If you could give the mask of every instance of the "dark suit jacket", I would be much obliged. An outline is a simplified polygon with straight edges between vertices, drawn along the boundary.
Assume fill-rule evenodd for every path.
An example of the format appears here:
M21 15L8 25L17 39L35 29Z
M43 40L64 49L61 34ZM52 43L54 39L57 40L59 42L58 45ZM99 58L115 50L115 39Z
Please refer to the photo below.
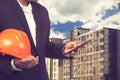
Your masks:
M40 63L36 66L30 69L27 69L20 72L21 71L12 71L11 64L11 60L14 58L11 56L4 56L0 54L0 80L48 80L47 71L46 73L45 57L56 58L65 58L67 57L63 56L62 51L63 45L60 45L49 42L49 37L50 23L47 10L42 6L39 4L35 2L31 2L33 9L33 13L35 21L37 26L36 27L36 41L37 43L36 48L33 42L33 40L30 33L28 25L23 12L21 8L17 2L17 0L0 0L0 31L2 31L9 28L12 28L24 31L25 32L26 32L29 37L31 44L31 51L32 55L41 57L40 58Z

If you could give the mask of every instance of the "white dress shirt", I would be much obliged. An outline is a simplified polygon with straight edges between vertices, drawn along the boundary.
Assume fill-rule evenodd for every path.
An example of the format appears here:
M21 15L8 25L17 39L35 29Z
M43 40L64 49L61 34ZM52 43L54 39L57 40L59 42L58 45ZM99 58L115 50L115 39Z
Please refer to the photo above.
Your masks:
M20 0L17 0L24 13L26 19L29 27L29 29L31 33L35 46L36 46L36 25L34 20L34 16L33 16L31 3L28 4L28 6L24 6L18 1ZM12 68L13 70L22 71L22 70L17 68L14 64L14 58L11 62Z
M27 21L29 28L30 31L35 45L36 45L36 26L33 16L34 18L32 11L32 7L30 2L28 5L29 6L24 6L18 1L20 0L17 0L21 7L23 11Z

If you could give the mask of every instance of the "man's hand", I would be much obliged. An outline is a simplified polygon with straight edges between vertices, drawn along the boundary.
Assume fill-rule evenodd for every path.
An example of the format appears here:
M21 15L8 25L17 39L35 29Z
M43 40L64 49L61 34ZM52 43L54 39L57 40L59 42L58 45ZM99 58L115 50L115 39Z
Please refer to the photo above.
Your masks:
M70 42L69 42L65 45L64 50L65 55L69 57L73 57L77 52L79 49L72 51L71 50L78 46L77 43L78 42L74 42L72 41ZM69 52L71 53L68 53Z
M31 55L32 56L28 56L22 59L15 58L14 60L14 64L17 68L22 69L28 69L33 67L37 65L39 61L38 55L37 57L35 57Z

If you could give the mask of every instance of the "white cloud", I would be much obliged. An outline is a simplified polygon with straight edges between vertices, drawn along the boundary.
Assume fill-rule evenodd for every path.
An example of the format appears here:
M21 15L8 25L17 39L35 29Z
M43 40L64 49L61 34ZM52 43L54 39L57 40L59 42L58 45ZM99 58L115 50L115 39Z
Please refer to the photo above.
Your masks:
M95 13L98 13L99 16L94 15L93 19L92 17L91 20L86 24L82 26L85 27L90 27L88 28L93 27L97 28L96 27L98 28L103 27L116 28L120 27L120 21L119 23L120 20L119 15L120 17L120 12L115 14L116 15L113 15L109 17L104 20L102 18L105 14L105 12L108 8L109 10L114 8L112 7L113 5L117 7L115 8L117 8L118 1L120 4L120 0L114 0L112 1L106 1L107 4L103 4L105 3L97 5L102 7L99 8L101 9L97 9L99 10ZM118 24L115 24L116 23Z
M116 14L109 17L104 20L100 18L102 17L98 16L94 17L93 20L91 20L83 25L82 27L87 28L95 28L96 30L96 26L98 28L103 27L116 28L120 27L120 17L119 19L120 13L116 13ZM101 14L101 16L102 16L102 15Z
M39 2L46 6L49 12L51 21L54 21L52 22L57 23L58 21L63 23L67 21L73 21L82 20L86 20L90 18L90 15L92 15L93 9L95 6L96 5L99 3L99 0L60 0L62 1L56 0L40 0ZM45 4L48 3L50 4Z
M70 21L74 22L77 21L81 21L85 24L81 27L91 28L102 27L106 26L107 27L116 28L120 26L120 22L119 22L120 20L119 15L120 17L120 13L118 13L114 15L109 17L104 20L101 18L105 15L105 11L109 9L113 9L113 6L116 6L117 8L117 4L120 3L120 0L59 0L61 1L57 0L40 0L38 1L42 4L48 9L51 21L53 22L51 23L57 24L57 22L66 23L64 22ZM118 24L115 24L116 23Z
M58 31L55 31L54 28L51 28L50 33L50 38L62 38L62 39L66 38L65 34Z
M75 20L83 21L87 21L94 17L95 14L99 12L103 12L104 10L112 8L113 5L117 6L116 5L119 1L120 3L120 0L60 0L62 1L56 0L39 0L40 4L41 3L48 9L50 16L51 21L54 21L52 22L57 23L59 20L59 22L63 22L63 23L67 21L77 21Z
M100 26L104 26L112 28L115 28L120 27L120 18L117 16L120 16L120 13L117 14L112 16L106 19L101 21L99 24Z

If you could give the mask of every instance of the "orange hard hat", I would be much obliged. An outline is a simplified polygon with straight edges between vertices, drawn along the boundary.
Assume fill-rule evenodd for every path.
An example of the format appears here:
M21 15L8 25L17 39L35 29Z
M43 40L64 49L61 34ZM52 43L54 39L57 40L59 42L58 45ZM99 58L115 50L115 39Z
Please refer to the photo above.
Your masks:
M14 29L7 29L3 31L0 33L0 52L4 55L9 55L19 58L23 58L27 56L31 55L31 51L30 42L26 33L22 31Z

